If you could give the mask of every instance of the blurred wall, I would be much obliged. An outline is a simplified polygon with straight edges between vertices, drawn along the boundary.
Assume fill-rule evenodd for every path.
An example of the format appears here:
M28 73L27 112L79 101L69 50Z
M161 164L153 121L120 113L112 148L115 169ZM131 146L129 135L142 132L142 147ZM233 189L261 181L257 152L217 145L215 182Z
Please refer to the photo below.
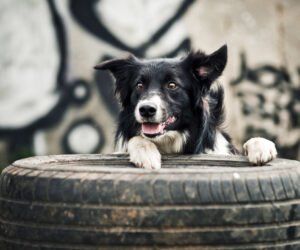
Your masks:
M1 0L0 5L0 39L1 43L0 76L0 165L4 166L16 159L32 155L67 153L108 153L113 151L113 136L116 129L115 121L119 107L113 96L113 80L107 72L94 71L93 66L102 60L119 56L127 50L139 57L168 57L181 55L193 48L211 53L226 42L230 50L228 64L220 81L226 88L227 131L231 133L237 145L254 136L263 136L276 142L281 157L300 159L300 2L296 0L281 1L273 0L268 1L250 0L245 1L171 0L154 1L150 0L62 0Z

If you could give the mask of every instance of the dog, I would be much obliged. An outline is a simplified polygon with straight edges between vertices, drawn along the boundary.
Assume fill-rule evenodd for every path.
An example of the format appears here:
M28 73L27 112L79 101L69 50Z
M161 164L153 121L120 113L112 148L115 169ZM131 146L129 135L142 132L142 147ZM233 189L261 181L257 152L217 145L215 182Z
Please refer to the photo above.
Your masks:
M115 93L121 103L121 108L115 140L117 151L129 153L130 161L137 167L148 169L161 169L161 154L215 154L234 155L239 153L232 143L230 136L223 130L224 111L223 107L224 91L221 85L215 82L222 73L226 65L227 59L227 44L208 55L201 51L193 51L181 58L139 59L130 54L123 58L104 61L94 67L98 70L109 70L116 80ZM274 143L263 138L252 138L245 143L243 147L251 163L255 165L262 165L276 157L277 153Z

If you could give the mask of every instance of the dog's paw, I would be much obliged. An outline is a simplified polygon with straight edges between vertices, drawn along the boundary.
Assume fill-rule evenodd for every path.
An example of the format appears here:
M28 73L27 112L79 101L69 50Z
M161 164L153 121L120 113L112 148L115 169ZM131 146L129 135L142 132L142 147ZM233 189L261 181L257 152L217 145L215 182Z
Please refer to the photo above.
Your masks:
M277 156L277 152L274 143L266 139L258 137L250 139L243 145L245 152L249 159L250 163L257 165L262 165L267 162L271 160Z
M128 149L130 157L130 161L136 166L140 168L151 169L160 169L161 167L161 155L154 143L140 136L136 136L129 140L128 145Z

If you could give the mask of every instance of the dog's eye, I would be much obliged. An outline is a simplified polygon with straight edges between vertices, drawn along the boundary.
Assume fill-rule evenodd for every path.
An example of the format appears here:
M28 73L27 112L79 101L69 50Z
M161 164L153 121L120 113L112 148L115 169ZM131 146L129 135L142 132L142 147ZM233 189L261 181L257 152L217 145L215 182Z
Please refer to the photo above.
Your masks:
M144 84L142 82L138 82L136 85L136 87L139 91L140 90L144 88Z
M175 83L174 82L170 82L169 84L168 82L168 89L175 89L177 87Z

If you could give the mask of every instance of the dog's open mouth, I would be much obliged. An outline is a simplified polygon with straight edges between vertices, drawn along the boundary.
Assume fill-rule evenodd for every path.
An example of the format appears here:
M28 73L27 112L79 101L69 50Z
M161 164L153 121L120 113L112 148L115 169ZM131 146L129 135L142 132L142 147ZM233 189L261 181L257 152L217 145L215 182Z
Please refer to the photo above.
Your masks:
M152 138L165 133L167 127L174 123L176 120L177 119L173 116L169 118L169 119L162 123L142 123L142 131L144 135L148 137L152 137Z

